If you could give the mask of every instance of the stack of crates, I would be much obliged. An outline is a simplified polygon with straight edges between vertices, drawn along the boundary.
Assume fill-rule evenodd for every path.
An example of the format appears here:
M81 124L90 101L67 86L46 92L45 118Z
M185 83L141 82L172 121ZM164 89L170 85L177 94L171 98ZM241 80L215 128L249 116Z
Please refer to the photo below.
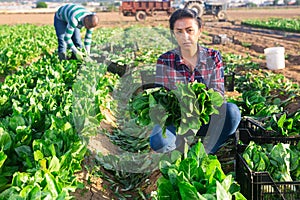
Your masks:
M264 129L259 123L250 118L242 120L238 129L236 133L236 144L237 146L236 163L235 169L236 173L236 180L240 185L240 189L241 193L245 196L247 200L300 200L300 181L280 182L273 180L269 172L256 172L250 169L250 168L244 159L243 160L242 154L249 142L253 141L257 144L265 144L270 143L274 144L281 143L287 143L293 145L297 145L300 140L300 136L286 137L276 137L272 136L271 132Z

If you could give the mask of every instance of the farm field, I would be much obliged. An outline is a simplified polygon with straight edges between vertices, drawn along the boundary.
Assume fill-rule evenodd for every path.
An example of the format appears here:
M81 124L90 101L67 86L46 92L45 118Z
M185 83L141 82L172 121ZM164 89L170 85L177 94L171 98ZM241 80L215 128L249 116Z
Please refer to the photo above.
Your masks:
M205 25L203 34L200 40L202 44L220 50L224 56L224 62L235 65L238 80L235 91L226 93L228 99L233 98L241 107L245 106L243 101L234 99L238 95L244 93L250 97L257 95L257 99L265 99L259 102L261 106L264 101L269 103L290 98L295 100L284 109L290 113L294 113L300 110L299 86L300 82L300 32L289 32L244 26L241 22L247 19L266 19L270 17L287 18L300 17L300 8L295 9L261 10L228 10L229 21L225 22L218 22L209 16L205 16ZM102 49L110 49L113 53L115 47L110 45L116 41L117 54L122 58L110 57L111 61L117 60L122 63L133 62L129 59L133 57L142 65L153 66L157 55L169 45L163 43L164 39L168 39L168 17L164 15L148 18L146 22L136 22L133 17L124 17L116 13L98 13L100 20L100 25L94 36L95 38L92 51L93 59L101 62L101 55L105 53ZM150 193L156 189L156 181L161 175L158 170L152 172L149 178L138 177L106 171L95 162L94 152L86 154L82 164L83 169L76 173L77 178L86 184L85 188L76 190L72 195L77 199L134 199L133 195L138 199L148 199ZM100 129L104 134L90 140L88 148L99 151L104 154L112 153L119 154L120 149L111 143L105 135L114 132L117 123L127 126L126 122L120 122L120 113L114 113L114 104L109 102L111 97L105 97L116 84L117 77L111 74L103 76L103 66L98 63L80 67L83 77L78 76L74 95L80 103L74 106L86 106L83 95L91 95L87 90L95 91L93 87L87 89L90 85L80 85L88 80L92 86L95 82L89 77L90 73L98 74L104 85L96 84L96 92L93 97L96 97L101 114L96 115L97 120L101 121ZM60 77L55 69L47 68L58 60L51 55L55 48L53 41L49 44L54 49L38 50L46 54L43 61L34 62L40 58L33 59L27 64L31 67L30 62L38 69L45 69L47 73L47 87L55 96L49 105L51 114L56 113L55 101L62 100L62 110L55 116L51 117L52 122L57 129L59 122L55 120L65 114L64 120L69 119L70 99L68 85L76 76L71 73L76 71L77 63L68 61L66 71L63 70L63 65L57 65L60 73L69 73ZM52 25L53 14L0 14L0 24L8 24L12 25L26 23L38 25ZM267 70L264 52L266 47L284 46L285 50L285 69L273 71ZM136 150L144 151L145 140L138 143L133 139L128 145L122 141L123 133L117 132L118 137L112 137L118 145L122 145L129 151L133 144L136 144ZM85 148L76 143L77 147L72 146L72 155L77 155L72 162L74 169L78 168L77 162ZM225 44L216 44L212 43L212 36L224 33L230 41ZM260 117L266 114L270 115L280 111L275 107L282 104L276 104L272 110L259 110ZM218 158L226 157L232 152L225 147L217 154ZM258 108L244 108L243 115L250 115L256 112ZM263 70L263 72L254 70L257 74L257 79L246 72L251 68ZM120 188L114 181L114 175L128 188ZM138 191L131 191L140 179L144 181ZM53 163L57 160L51 161L49 169L56 173L57 167ZM110 168L109 164L115 164L114 158L106 158L108 163L105 167ZM73 139L73 134L69 129L69 125L67 121L64 128ZM264 80L270 83L270 88L265 88L259 81ZM250 91L256 86L261 88L261 92ZM67 88L62 97L58 97L63 88ZM39 102L35 110L42 110L39 106L46 106ZM77 115L81 115L79 107L74 109ZM141 50L133 53L129 48L136 48ZM32 84L43 85L36 76L37 82ZM38 103L30 97L30 104ZM66 82L62 84L57 82L56 78ZM147 42L151 42L151 48L147 49ZM35 154L35 158L42 158L40 154ZM25 180L21 178L15 183L17 184ZM95 123L92 118L86 123ZM76 125L81 126L80 121L75 121ZM123 179L125 177L129 178L129 182ZM19 99L26 101L24 96ZM232 167L226 171L232 172ZM49 92L44 94L48 98ZM53 178L48 176L47 181ZM52 91L52 86L57 89ZM0 81L4 81L4 75ZM40 147L42 152L42 141ZM129 81L124 78L122 81ZM111 38L112 34L116 38ZM33 96L38 96L35 92ZM89 130L82 129L83 132ZM54 77L55 81L50 80ZM59 185L56 189L63 186ZM279 93L273 94L274 91ZM103 162L103 158L99 159Z
M223 23L214 22L212 16L205 16L206 23L203 31L207 31L210 35L225 34L230 38L234 38L236 42L225 45L214 45L215 47L220 49L224 52L238 52L245 55L247 54L251 54L258 57L263 54L263 49L268 47L281 46L285 47L286 54L290 55L286 62L286 69L280 70L278 73L284 74L288 78L294 79L298 84L300 78L298 74L300 69L300 54L299 56L300 46L299 42L300 38L300 33L288 33L277 31L262 30L240 26L240 21L247 19L265 19L271 17L291 18L300 16L300 8L292 8L288 9L257 9L227 10L229 22L221 22ZM45 13L47 14L0 14L0 24L12 24L29 23L39 25L49 25L53 24L53 14ZM141 25L132 17L125 17L117 12L112 13L98 13L100 21L99 27L127 27L133 25ZM151 26L168 26L168 16L161 14L155 17L148 17L146 21L142 23L142 25ZM265 59L257 59L261 64L265 66ZM204 43L211 43L211 38L205 38ZM236 22L235 26L230 22ZM248 47L241 45L246 43Z

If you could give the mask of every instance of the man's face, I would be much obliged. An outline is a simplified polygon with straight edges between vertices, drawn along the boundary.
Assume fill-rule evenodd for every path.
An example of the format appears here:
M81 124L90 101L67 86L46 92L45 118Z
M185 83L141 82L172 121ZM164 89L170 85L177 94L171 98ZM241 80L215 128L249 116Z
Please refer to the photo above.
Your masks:
M198 26L198 24L196 20L191 18L184 18L176 21L174 25L174 35L178 43L178 44L182 50L186 50L197 47L198 39L201 33L201 31Z

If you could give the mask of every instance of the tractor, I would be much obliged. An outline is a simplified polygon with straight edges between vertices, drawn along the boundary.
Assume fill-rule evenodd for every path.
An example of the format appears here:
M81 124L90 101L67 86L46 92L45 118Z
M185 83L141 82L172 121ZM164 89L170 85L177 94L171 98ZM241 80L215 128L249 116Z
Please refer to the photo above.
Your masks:
M188 8L193 9L197 12L199 17L201 17L204 15L212 15L216 17L219 21L224 21L227 19L227 15L226 12L227 6L226 2L218 1L213 1L193 0L179 0L177 1L175 0L174 4L173 2L173 6L176 10L176 8Z

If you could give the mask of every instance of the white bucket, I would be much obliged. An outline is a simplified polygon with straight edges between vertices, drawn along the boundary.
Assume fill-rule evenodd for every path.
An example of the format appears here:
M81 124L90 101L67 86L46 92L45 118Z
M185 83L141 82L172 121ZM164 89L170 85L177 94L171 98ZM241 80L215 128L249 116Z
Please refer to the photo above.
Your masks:
M284 54L285 50L284 47L272 47L264 49L264 52L266 56L266 60L267 68L273 70L281 69L285 68L285 59Z

